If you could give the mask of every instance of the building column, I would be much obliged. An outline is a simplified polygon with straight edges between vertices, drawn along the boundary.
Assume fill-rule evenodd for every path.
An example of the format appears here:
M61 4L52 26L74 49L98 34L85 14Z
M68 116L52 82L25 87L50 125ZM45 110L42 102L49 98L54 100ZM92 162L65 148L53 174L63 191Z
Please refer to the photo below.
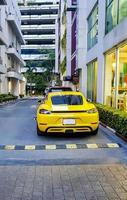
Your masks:
M86 90L87 90L86 86L87 86L86 68L85 64L86 62L87 45L87 18L86 16L87 6L86 2L81 0L77 0L77 32L76 30L77 38L77 64L76 68L79 69L81 69L79 79L79 86L81 91L86 94Z
M67 70L66 74L67 76L71 76L71 12L67 12L67 34L66 32L67 36L66 41L66 45L67 49L66 47L66 51L67 65L66 63ZM70 7L71 5L71 0L68 0L67 3L67 7Z
M103 40L105 33L105 1L99 0L98 3L99 8L97 9L99 9L98 18L98 28L99 26L98 35L98 50L97 48L98 54L98 72L97 77L98 75L97 80L97 102L102 103L104 103L104 90L105 74L104 76L105 68L105 58L103 52Z

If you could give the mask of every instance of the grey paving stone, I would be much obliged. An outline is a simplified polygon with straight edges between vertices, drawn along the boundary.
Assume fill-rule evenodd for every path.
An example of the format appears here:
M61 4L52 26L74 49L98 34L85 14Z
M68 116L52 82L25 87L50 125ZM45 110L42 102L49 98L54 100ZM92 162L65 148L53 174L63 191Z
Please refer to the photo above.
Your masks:
M91 166L85 165L73 166L0 166L0 200L127 200L127 165L101 165Z

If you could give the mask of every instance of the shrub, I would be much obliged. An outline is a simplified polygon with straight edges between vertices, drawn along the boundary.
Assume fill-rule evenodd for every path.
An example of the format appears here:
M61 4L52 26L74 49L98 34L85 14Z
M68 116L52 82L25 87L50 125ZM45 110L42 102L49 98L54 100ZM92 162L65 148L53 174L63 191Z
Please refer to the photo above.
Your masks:
M12 100L18 99L17 98L17 97L11 94L0 94L0 103L5 102Z
M120 134L121 134L125 137L127 138L127 112L121 111L117 109L112 108L101 104L95 104L95 105L97 108L99 112L100 120L101 122L114 129Z

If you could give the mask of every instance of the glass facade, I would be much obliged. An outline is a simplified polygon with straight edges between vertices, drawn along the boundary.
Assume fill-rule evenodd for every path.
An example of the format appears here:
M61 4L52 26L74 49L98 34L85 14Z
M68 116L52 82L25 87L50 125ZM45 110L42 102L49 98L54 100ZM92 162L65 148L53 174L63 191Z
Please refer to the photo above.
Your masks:
M96 102L97 86L97 71L98 65L97 61L96 61L89 63L87 67L87 98L95 102Z
M114 51L107 54L106 54L105 59L106 63L105 66L105 104L110 106L124 110L127 110L127 45L125 45L115 49Z
M126 17L127 17L127 0L119 0L119 21L120 21Z
M96 4L96 5L92 12L88 18L88 35L87 39L88 37L87 46L88 50L91 48L97 43L98 40L97 36L98 38L98 4Z
M106 0L106 33L110 32L116 25L126 17L127 17L127 0Z

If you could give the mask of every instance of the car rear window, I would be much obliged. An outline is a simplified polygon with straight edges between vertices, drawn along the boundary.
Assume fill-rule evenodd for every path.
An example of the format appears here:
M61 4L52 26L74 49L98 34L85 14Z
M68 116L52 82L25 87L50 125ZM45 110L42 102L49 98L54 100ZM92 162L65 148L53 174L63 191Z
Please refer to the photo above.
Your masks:
M52 104L55 105L83 105L83 99L81 95L63 95L59 96L61 95L58 95L51 97Z

